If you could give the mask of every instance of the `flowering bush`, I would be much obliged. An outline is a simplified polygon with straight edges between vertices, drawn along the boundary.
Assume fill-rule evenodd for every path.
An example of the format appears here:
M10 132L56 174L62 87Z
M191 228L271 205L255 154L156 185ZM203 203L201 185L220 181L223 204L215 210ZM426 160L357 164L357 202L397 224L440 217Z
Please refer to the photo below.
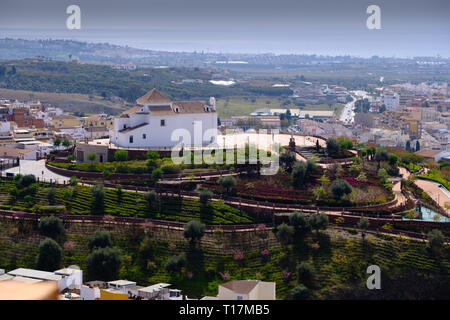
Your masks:
M229 280L230 278L230 276L228 272L223 272L225 273L220 272L219 273L223 280Z
M186 276L187 276L188 279L192 279L193 275L193 273L191 272L187 272Z
M67 241L64 245L64 249L68 251L69 251L73 249L75 245L74 242L71 241Z
M177 246L173 243L169 243L168 247L170 248L168 249L175 249L176 247Z
M261 255L264 257L266 257L270 254L269 250L265 249L261 251Z
M266 225L264 224L259 224L257 227L257 232L262 232L260 233L265 232L267 231Z
M288 270L283 270L282 273L282 279L285 281L289 280L290 276L291 276L291 272L287 271Z
M239 250L238 250L235 255L234 258L234 260L239 261L243 259L243 252Z

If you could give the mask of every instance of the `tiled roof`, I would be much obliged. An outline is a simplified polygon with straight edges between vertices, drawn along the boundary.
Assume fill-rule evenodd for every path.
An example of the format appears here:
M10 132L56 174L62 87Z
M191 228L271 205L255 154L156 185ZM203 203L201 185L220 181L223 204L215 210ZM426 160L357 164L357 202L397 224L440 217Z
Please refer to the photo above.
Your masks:
M221 286L233 291L233 292L238 293L247 294L251 292L259 282L259 280L236 280L221 284Z
M424 149L423 149L416 152L414 153L416 154L425 157L433 157L442 152L444 151L442 150Z
M138 99L137 98L137 103L142 104L147 104L166 103L171 103L171 100L167 98L163 95L156 89L153 89L147 93L143 96Z
M148 123L144 123L140 124L136 126L127 128L120 130L118 131L121 133L126 133L134 130L144 126L148 125Z

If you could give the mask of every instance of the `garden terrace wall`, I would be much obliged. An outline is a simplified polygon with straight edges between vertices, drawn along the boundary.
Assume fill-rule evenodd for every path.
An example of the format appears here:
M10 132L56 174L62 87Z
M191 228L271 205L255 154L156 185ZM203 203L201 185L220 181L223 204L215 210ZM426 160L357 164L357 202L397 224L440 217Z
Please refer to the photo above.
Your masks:
M90 223L113 224L131 224L144 225L151 222L151 227L162 228L174 230L184 230L185 223L173 221L146 218L128 217L119 217L115 216L110 219L105 219L105 216L97 215L72 215L63 214L57 216L62 219L64 223L69 222L73 223L80 222L85 223L92 222ZM213 232L216 230L221 230L225 232L231 232L254 231L258 230L259 224L237 224L233 225L206 225L205 228L206 232ZM38 221L42 218L49 215L42 214L23 212L17 212L5 210L0 210L0 217L32 221ZM266 224L267 228L273 228L272 224Z
M393 234L409 236L413 238L422 239L427 239L427 232L433 229L438 229L444 231L445 240L448 244L450 241L450 237L447 236L449 231L446 223L440 222L404 220L400 219L378 218L367 217L369 220L369 227L367 231L378 232L383 232ZM350 216L345 214L343 215L328 215L330 223L339 227L350 228L357 228L357 224L361 218L361 216ZM289 218L285 215L280 215L275 218L275 224L284 223L282 222L289 223ZM388 231L382 228L388 223L392 224L393 229ZM406 229L418 230L422 232L411 231Z
M54 172L67 177L71 177L74 176L78 178L83 178L90 179L94 180L103 179L103 174L100 172L92 172L84 171L72 170L56 167L46 163L46 168ZM212 171L191 173L169 174L165 174L162 176L166 179L175 179L184 177L188 177L194 175L197 177L218 176L231 174L235 173L229 170L221 170L219 171ZM138 179L141 180L151 179L151 174L117 173L112 173L108 176L108 180L134 180ZM243 171L238 170L238 173L243 172Z
M84 223L113 224L131 224L144 225L150 223L152 228L161 228L169 230L183 230L185 223L170 221L145 218L123 217L112 217L112 219L107 219L103 216L83 215L85 216L75 215L67 215L63 214L58 216L66 223L75 223L79 222ZM387 231L381 228L387 223L391 223L395 228L401 221L403 228L412 227L423 230L440 229L448 230L445 223L422 221L408 221L395 219L377 218L369 218L370 223L368 231L379 232L385 232L393 234L397 234L419 239L427 239L427 234L412 231L395 229ZM206 225L206 232L213 232L216 230L220 230L224 232L254 232L258 230L260 224L250 224L246 225ZM31 213L0 210L0 217L8 219L24 220L36 222L48 215ZM344 215L340 216L329 216L330 222L340 227L354 228L360 219L360 217ZM278 216L274 219L277 223L288 222L288 216ZM269 228L273 228L274 224L265 224ZM445 241L450 243L450 238L446 236ZM338 218L343 218L343 221L337 221Z

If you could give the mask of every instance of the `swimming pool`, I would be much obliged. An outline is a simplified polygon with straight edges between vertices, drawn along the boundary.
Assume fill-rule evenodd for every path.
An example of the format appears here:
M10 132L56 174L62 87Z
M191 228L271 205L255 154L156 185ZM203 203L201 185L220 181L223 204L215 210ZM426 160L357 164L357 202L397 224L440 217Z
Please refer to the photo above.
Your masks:
M421 208L422 215L422 219L409 219L405 217L403 217L403 219L410 220L420 220L424 221L441 222L450 222L450 218L448 218L439 214L434 211L423 206Z

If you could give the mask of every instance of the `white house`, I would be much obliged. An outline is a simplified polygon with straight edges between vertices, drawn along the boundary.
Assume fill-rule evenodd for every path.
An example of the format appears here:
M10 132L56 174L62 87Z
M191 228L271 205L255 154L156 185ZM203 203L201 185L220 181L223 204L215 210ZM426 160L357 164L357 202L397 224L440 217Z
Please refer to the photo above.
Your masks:
M210 99L210 105L206 105L201 102L195 101L188 101L174 102L168 99L155 89L152 90L137 100L137 105L126 111L114 119L114 127L110 134L110 142L118 147L127 148L151 148L172 147L178 144L182 139L176 135L173 139L171 134L176 134L176 129L183 129L189 133L191 141L183 140L184 144L200 144L200 140L203 145L216 141L217 131L217 116L214 99Z
M384 104L387 110L391 110L396 109L399 107L400 100L399 102L399 95L395 93L387 93L389 92L382 94L382 104Z
M82 271L78 269L68 268L61 269L54 272L50 272L38 270L22 268L19 268L6 273L11 278L3 280L13 280L34 283L46 281L52 282L56 282L58 286L59 291L62 291L67 288L73 288L80 289L82 282Z
M235 280L219 285L219 288L217 298L219 300L276 300L276 282L266 282L258 280Z
M182 293L181 295L181 290L175 289L170 289L171 284L165 283L160 283L139 289L137 295L145 299L156 300L182 300L183 298Z
M108 288L117 290L122 292L125 293L137 296L138 294L138 290L144 288L141 286L137 286L137 283L132 281L124 280L117 280L108 282L107 283Z

